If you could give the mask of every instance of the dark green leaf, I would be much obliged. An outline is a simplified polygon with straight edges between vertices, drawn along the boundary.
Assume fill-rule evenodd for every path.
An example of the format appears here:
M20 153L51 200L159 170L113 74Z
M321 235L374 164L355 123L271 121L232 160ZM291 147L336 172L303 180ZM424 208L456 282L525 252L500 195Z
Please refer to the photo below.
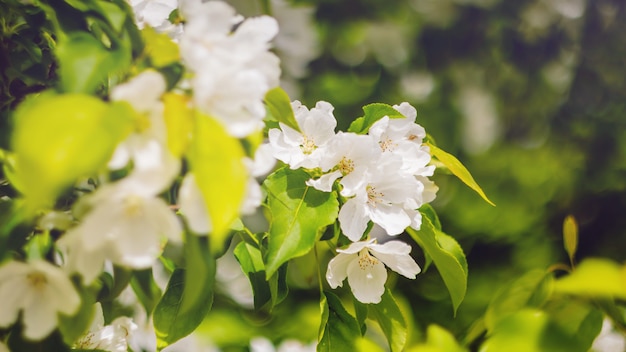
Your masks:
M94 315L94 304L96 303L95 294L90 288L78 288L78 293L80 294L81 302L79 309L75 315L71 316L59 315L59 323L58 327L66 344L70 345L87 332L92 322Z
M465 296L467 285L467 279L468 271L465 256L461 248L453 238L436 229L428 217L424 215L420 230L415 230L407 227L407 231L423 250L427 255L431 257L439 272L450 294L455 312Z
M153 310L161 296L161 291L154 281L152 271L152 269L143 269L145 270L135 271L130 282L133 289L140 303L141 303L148 314L152 313Z
M403 351L407 341L407 334L408 336L406 322L398 305L390 292L387 288L383 295L380 303L368 305L371 315L376 319L388 341L389 347L392 352L399 351Z
M196 306L184 312L182 310L182 302L185 289L185 269L178 269L174 271L163 296L155 308L153 318L153 322L157 339L157 347L159 350L188 335L195 330L202 321L210 309L212 302L198 301Z
M182 299L181 310L181 314L187 313L190 309L196 309L205 305L211 306L213 299L214 286L216 270L216 261L210 251L208 238L205 236L199 236L186 232L185 255L185 289Z
M321 236L323 229L334 222L337 217L339 204L334 193L321 192L304 184L310 177L307 173L301 170L291 170L287 168L283 168L268 176L263 185L268 195L268 203L272 218L269 234L268 251L266 255L266 270L268 277L272 276L278 268L290 259L304 255L312 249L315 243Z
M322 312L322 318L319 333L319 338L317 351L332 352L339 351L346 352L357 351L355 342L361 337L360 330L356 319L347 312L343 306L340 299L331 292L324 292L321 298L320 305Z

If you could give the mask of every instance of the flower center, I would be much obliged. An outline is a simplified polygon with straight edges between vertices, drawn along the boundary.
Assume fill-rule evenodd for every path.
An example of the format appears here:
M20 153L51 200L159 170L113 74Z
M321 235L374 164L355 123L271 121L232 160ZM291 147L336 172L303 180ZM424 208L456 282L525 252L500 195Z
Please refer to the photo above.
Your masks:
M368 270L372 268L379 263L379 260L370 254L367 248L363 248L359 253L358 263L361 270Z
M383 152L388 151L392 151L396 148L397 144L393 142L394 141L387 137L386 138L378 142Z
M371 185L367 185L366 189L368 200L368 204L373 207L376 207L378 203L382 203L383 199L381 198L384 197L384 193L380 192L377 192L375 187Z
M125 197L123 203L124 210L125 214L129 217L136 217L140 216L143 212L143 202L141 197L134 195L130 195Z
M151 125L150 117L146 115L148 114L137 114L134 122L135 126L135 130L138 134L139 133L143 132L149 129Z
M304 154L308 155L312 153L317 147L314 140L305 135L303 138L302 144L300 146L301 149Z
M46 276L42 273L37 271L33 271L35 272L32 272L27 275L27 279L31 286L37 290L43 290L47 284L47 280Z
M339 163L339 169L342 175L345 176L354 171L354 161L350 159L348 159L344 156Z

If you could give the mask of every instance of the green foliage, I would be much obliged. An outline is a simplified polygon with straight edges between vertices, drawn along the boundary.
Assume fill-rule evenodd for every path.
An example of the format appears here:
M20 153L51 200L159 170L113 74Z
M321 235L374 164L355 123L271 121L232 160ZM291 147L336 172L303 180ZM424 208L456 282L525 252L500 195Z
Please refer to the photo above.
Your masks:
M71 346L74 342L88 331L94 316L94 304L96 303L96 299L93 288L85 287L79 287L78 290L81 300L80 306L76 314L69 316L59 315L59 323L58 327L65 343Z
M302 170L292 170L285 167L269 175L263 184L268 196L268 204L272 219L269 234L267 253L265 257L267 277L271 277L278 269L282 265L290 259L304 255L312 249L321 236L324 228L334 222L337 217L339 204L334 194L320 191L306 185L306 181L312 177Z
M325 351L329 352L334 351L358 351L355 344L361 336L359 326L355 318L347 312L343 306L341 301L337 296L330 292L325 291L322 296L320 302L320 306L322 314L322 319L320 327L317 351Z
M570 215L565 218L563 225L563 237L565 249L569 257L570 263L573 264L578 244L578 226L574 217Z
M428 216L423 216L420 230L416 230L409 228L406 230L416 242L432 260L437 268L450 294L452 301L455 314L465 295L467 288L467 279L468 271L466 258L459 244L451 237L442 232L435 227Z
M185 280L185 269L176 269L172 275L165 292L155 308L153 318L154 327L157 338L157 348L160 350L186 336L198 327L210 309L212 303L212 299L198 299L193 307L183 310L183 297L186 285ZM212 295L212 291L204 293Z
M284 124L297 131L301 131L295 118L289 97L283 89L279 87L275 87L267 92L264 100L269 114L268 118Z
M406 117L396 110L391 106L387 104L377 103L373 103L363 107L364 115L363 117L360 117L354 120L347 131L362 134L366 134L370 127L377 121L386 116L390 118L404 118Z
M429 325L426 331L426 341L423 343L415 346L408 351L412 352L463 352L467 351L465 348L461 347L450 332L437 325Z
M401 310L388 288L383 295L380 303L368 305L370 315L377 321L388 341L389 347L392 352L404 350L407 340L408 331L406 322Z
M216 261L211 253L208 238L186 232L185 255L185 287L180 308L181 314L187 313L191 310L197 309L206 305L211 306L213 299L214 286L216 271Z
M225 243L231 226L239 214L239 210L243 199L247 180L247 172L243 163L244 151L238 140L228 134L224 126L214 118L197 113L194 120L195 124L194 134L188 152L188 158L192 171L195 175L196 182L201 191L206 204L212 229L210 239L210 245L212 252L216 254L223 252Z
M619 265L611 260L599 258L589 258L582 261L571 274L556 280L554 290L559 293L579 295L588 297L611 298L615 298L626 299L626 267Z

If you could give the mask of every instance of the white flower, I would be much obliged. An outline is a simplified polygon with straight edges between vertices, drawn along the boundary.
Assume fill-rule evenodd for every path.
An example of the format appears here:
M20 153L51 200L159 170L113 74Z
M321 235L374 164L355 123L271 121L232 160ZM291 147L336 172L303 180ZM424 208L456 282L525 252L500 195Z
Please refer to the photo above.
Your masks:
M62 270L45 261L35 261L27 263L11 261L0 266L0 322L0 327L7 327L17 320L19 311L21 310L24 329L23 333L26 338L32 340L41 340L51 333L56 327L58 320L58 313L69 315L75 314L80 305L80 297L74 288L70 280Z
M132 6L135 18L135 21L140 29L145 27L147 25L153 28L160 33L166 33L172 37L175 38L179 37L182 31L182 26L173 24L169 20L169 15L178 7L178 0L127 0L130 4Z
M264 97L268 90L278 85L280 74L279 60L270 50L270 41L278 31L278 25L272 17L262 16L243 20L231 6L221 1L186 0L181 2L181 12L186 20L184 33L180 41L181 56L185 65L193 75L190 82L194 93L194 102L199 110L216 118L223 122L231 135L238 137L244 137L262 128L262 120L265 115Z
M592 346L591 351L596 352L601 352L626 351L626 339L624 335L614 330L612 322L609 318L604 318L602 328L600 333L593 342Z
M316 344L315 342L305 345L300 341L293 339L287 339L281 342L279 346L275 347L272 342L268 339L264 337L256 337L251 339L250 344L250 351L253 352L312 352L316 351Z
M178 243L181 239L182 227L177 217L165 201L157 196L168 186L179 171L179 160L169 159L167 163L159 168L133 171L129 176L117 182L105 185L84 200L92 207L79 225L69 230L57 243L65 251L67 270L80 273L86 283L91 282L100 272L105 258L116 264L136 269L149 268L161 253L165 238Z
M291 103L295 114L295 118L301 131L301 133L279 122L280 129L271 129L268 134L270 144L272 145L274 153L274 157L288 164L292 170L302 167L307 168L315 168L320 166L321 159L326 151L325 147L335 135L334 129L335 129L337 122L332 112L334 109L332 105L323 101L318 102L315 107L310 110L298 101L295 101Z
M341 208L338 215L341 229L346 236L353 241L358 241L363 234L370 220L384 228L389 235L397 235L403 232L406 227L415 225L417 229L421 223L421 214L416 210L421 204L421 193L424 187L414 176L398 173L401 162L392 158L383 158L376 168L370 168L363 178L362 183L352 189L344 188L341 193L345 197L351 196Z
M0 352L10 352L10 351L6 345L4 343L0 342Z
M321 157L320 164L321 171L332 171L321 176L319 179L306 181L308 185L322 191L331 192L333 183L339 178L343 178L340 182L347 193L353 194L356 187L363 182L363 178L368 168L372 165L376 164L381 155L381 151L371 136L339 132L329 143Z
M390 241L383 244L376 244L373 239L368 241L355 242L345 249L338 249L339 254L329 262L326 277L328 282L333 289L341 285L346 278L356 299L363 303L379 303L384 292L384 287L387 277L385 265L394 271L410 279L414 279L421 269L410 255L411 247L406 243L399 241Z
M129 103L137 113L136 130L118 145L109 163L110 169L119 169L125 167L132 159L135 169L150 168L163 162L169 153L166 147L167 132L163 112L163 103L159 100L166 88L166 83L164 77L156 71L146 70L129 81L112 88L111 99L115 101L124 101Z
M95 303L94 308L95 313L89 331L76 342L73 347L80 349L95 349L113 352L126 352L128 349L128 341L129 335L138 328L133 322L131 318L125 317L119 317L112 321L110 325L104 325L104 318L102 308L100 303Z

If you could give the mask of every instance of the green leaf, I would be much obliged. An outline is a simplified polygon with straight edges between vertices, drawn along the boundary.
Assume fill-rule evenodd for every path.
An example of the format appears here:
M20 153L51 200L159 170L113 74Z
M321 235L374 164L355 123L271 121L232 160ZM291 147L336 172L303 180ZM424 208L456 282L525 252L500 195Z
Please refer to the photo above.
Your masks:
M488 198L484 192L474 179L470 173L462 163L454 156L440 149L434 145L428 142L424 144L430 148L431 155L446 166L453 174L482 197L488 204L495 206L495 204L490 200Z
M188 311L207 304L211 307L213 297L216 269L216 260L211 254L209 247L209 239L205 236L198 236L188 232L186 233L185 254L185 289L182 299L181 314L187 313Z
M156 305L161 297L161 289L155 284L153 277L152 270L151 268L133 272L133 276L130 282L131 286L139 301L143 306L147 314L151 314Z
M254 306L257 310L261 308L272 301L272 295L268 281L266 281L265 265L263 262L261 251L252 245L246 242L241 242L234 248L234 254L241 266L241 268L248 278L251 284L253 290Z
M388 341L389 347L392 352L399 351L403 351L407 341L407 337L408 333L407 329L406 322L398 305L392 295L390 291L386 289L379 304L372 304L368 306L372 316L376 319Z
M307 173L301 170L291 170L287 168L283 168L268 176L263 185L268 195L268 203L272 216L269 235L268 251L266 255L266 269L268 277L272 276L279 267L290 259L303 255L310 251L321 236L323 229L334 222L337 217L339 205L334 193L330 193L319 191L304 184L310 177Z
M367 328L367 326L365 322L367 318L368 314L368 305L363 303L359 301L353 296L353 303L357 322L360 328L361 334L361 335L365 335Z
M163 296L155 308L153 318L153 322L157 339L157 348L160 350L186 336L195 330L207 314L213 301L198 301L194 309L182 310L182 302L185 289L185 269L178 269L174 271Z
M453 335L448 331L437 325L431 325L427 327L426 335L426 339L425 343L418 345L408 351L423 352L464 352L467 350L460 346Z
M572 215L568 215L565 219L563 225L563 233L564 245L565 249L568 254L571 263L573 263L575 254L577 250L578 240L578 227L577 223L575 219Z
M387 116L390 118L405 118L405 116L388 104L376 103L363 106L364 116L356 119L352 122L347 131L362 134L366 134L371 126L376 122L385 116Z
M420 230L416 230L409 228L406 230L424 251L427 255L431 257L439 272L451 296L453 307L455 313L465 296L467 285L467 279L468 271L466 259L461 247L453 238L436 229L428 217L424 215Z
M488 330L492 331L500 320L507 316L525 308L539 308L546 302L550 295L553 282L553 277L543 270L533 270L525 274L511 283L504 286L495 294L490 303L485 314L485 325Z
M81 94L65 94L61 95L45 94L24 103L17 111L15 117L15 127L12 140L15 162L14 178L18 179L19 189L27 198L36 203L52 203L58 194L81 178L93 175L106 165L117 145L132 131L135 113L127 104L107 104L94 97Z
M549 315L543 311L532 309L524 309L504 318L496 325L494 330L479 350L481 352L498 352L502 351L513 352L543 351L558 352L586 352L588 348L580 345L576 337L569 334L551 320Z
M59 75L63 91L77 93L94 93L100 85L104 84L109 74L118 72L129 66L131 58L130 52L122 48L110 49L106 48L102 43L91 34L87 32L71 32L65 39L60 41L55 52L59 62Z
M554 325L574 340L579 351L586 352L590 349L593 342L600 332L603 324L603 314L593 306L586 302L570 299L556 299L549 302L544 309L549 315Z
M573 273L569 275L556 280L554 288L555 292L591 297L604 298L614 297L615 298L626 299L626 266L621 266L611 260L598 258L590 258L581 262Z
M179 47L166 33L157 33L152 27L146 26L140 31L145 42L145 54L149 56L153 65L158 68L167 66L173 63L180 61Z
M322 311L322 318L319 332L319 336L317 350L319 352L323 351L328 352L340 351L345 352L358 351L355 343L361 336L359 327L355 318L346 311L338 297L332 293L325 291L320 300L320 307Z
M275 120L288 126L297 131L301 131L294 115L290 100L286 92L281 87L275 87L267 92L264 100L271 119Z
M188 157L192 171L195 175L196 182L201 191L208 210L208 214L212 225L212 231L210 235L210 247L214 254L223 252L225 242L229 234L230 226L238 217L241 204L243 200L248 177L246 169L243 163L244 151L238 140L230 136L222 124L215 119L198 113L195 117L195 129L189 150Z

